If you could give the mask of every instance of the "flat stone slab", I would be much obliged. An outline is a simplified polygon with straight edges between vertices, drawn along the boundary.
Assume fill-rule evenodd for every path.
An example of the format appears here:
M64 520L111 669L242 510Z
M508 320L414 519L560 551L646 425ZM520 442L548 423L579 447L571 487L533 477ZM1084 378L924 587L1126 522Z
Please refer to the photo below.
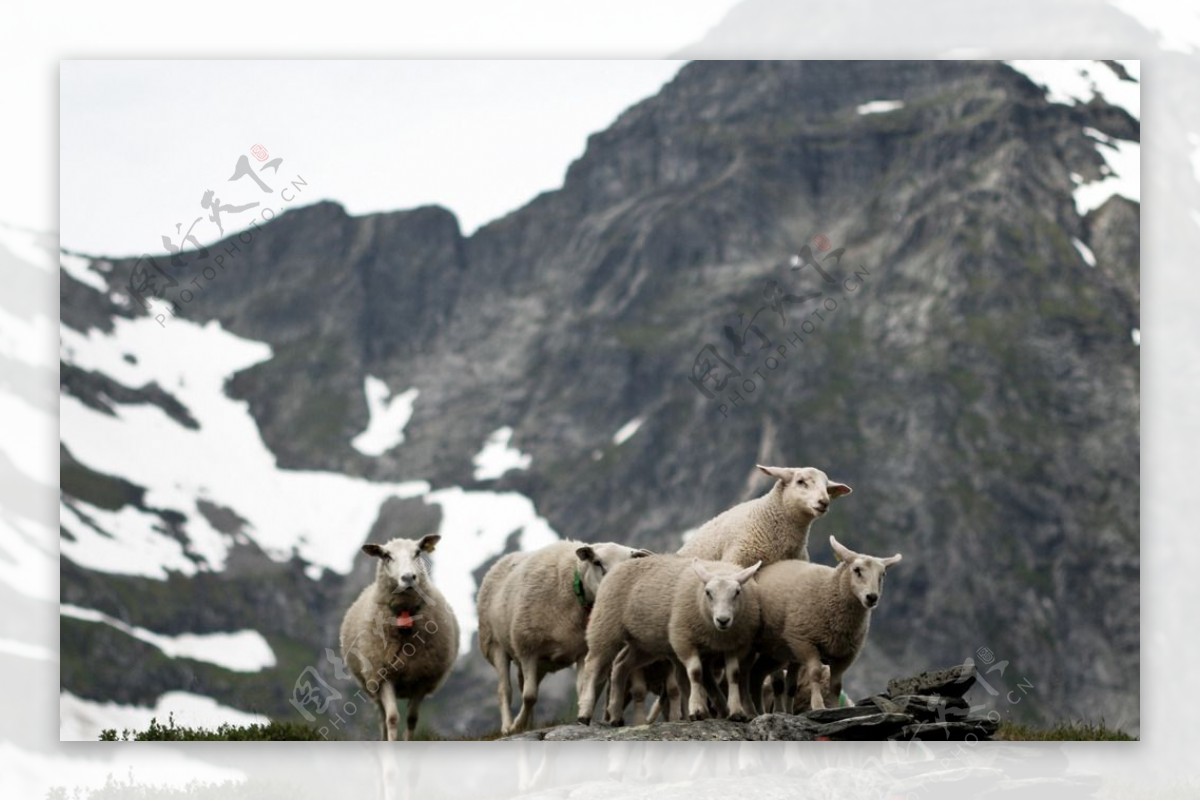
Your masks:
M875 706L848 706L846 707L834 707L816 710L808 710L798 715L816 723L829 723L877 714L881 711L893 711L891 710L882 710Z
M904 695L894 698L880 695L863 700L859 708L868 709L877 709L884 712L893 712L910 715L919 722L936 722L957 721L965 719L969 713L969 704L964 698L949 696L921 695Z
M840 740L884 740L889 739L905 727L914 723L913 718L905 714L893 713L877 713L869 715L849 718L819 725L813 733L816 739L826 738Z
M946 722L918 723L903 727L894 739L900 740L943 741L991 740L996 729L980 725L979 722L954 721Z
M976 681L976 672L973 664L964 664L941 670L924 672L913 676L889 680L887 687L887 694L891 699L906 695L933 695L955 697L962 697Z

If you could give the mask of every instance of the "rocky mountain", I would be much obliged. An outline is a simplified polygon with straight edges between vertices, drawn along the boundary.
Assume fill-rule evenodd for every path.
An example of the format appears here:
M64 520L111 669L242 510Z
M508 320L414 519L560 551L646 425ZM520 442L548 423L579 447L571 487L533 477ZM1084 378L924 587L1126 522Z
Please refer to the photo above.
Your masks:
M498 554L562 536L672 550L711 515L767 489L754 464L815 464L856 490L814 527L813 559L830 562L829 532L860 552L904 552L878 612L867 651L847 679L853 694L924 666L990 654L995 686L1033 685L1023 702L991 695L998 711L1030 723L1082 717L1137 731L1139 657L1139 205L1137 201L1137 66L1097 61L1048 75L1037 65L990 62L723 62L690 62L669 85L593 136L559 189L464 237L451 211L432 207L355 218L330 201L295 209L203 252L146 260L66 256L62 274L62 686L65 702L101 718L105 703L162 709L164 693L183 691L245 713L301 717L292 689L307 676L330 692L353 693L328 660L343 610L372 573L356 550L366 538L443 532L434 574L464 621L464 647L472 643L474 582ZM496 728L493 674L477 652L465 652L452 681L425 714L442 733L483 733ZM568 679L560 677L541 710L546 719L568 712ZM349 736L372 736L371 712L345 715ZM366 447L361 438L384 419L396 435ZM159 269L160 299L141 280Z

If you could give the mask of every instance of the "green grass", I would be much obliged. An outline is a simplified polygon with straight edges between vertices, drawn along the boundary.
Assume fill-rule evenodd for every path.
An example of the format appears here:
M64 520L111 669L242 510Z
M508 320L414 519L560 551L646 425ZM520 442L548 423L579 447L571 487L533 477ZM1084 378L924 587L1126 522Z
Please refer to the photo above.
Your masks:
M119 735L115 729L103 730L99 739L106 742L129 741L303 741L326 740L317 727L299 723L272 721L265 725L257 724L238 726L223 723L215 729L179 726L170 714L167 724L161 724L154 717L146 730L123 730Z
M994 739L1010 741L1134 741L1138 739L1120 730L1109 728L1104 722L1094 723L1083 721L1061 723L1045 728L1003 721Z

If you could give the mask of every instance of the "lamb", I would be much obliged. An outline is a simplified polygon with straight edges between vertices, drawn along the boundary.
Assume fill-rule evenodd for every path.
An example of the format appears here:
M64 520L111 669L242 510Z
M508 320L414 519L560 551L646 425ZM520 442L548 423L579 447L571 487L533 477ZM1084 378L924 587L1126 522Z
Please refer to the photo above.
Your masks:
M441 538L433 533L416 540L396 538L383 545L368 542L361 547L364 553L379 560L375 581L361 592L344 617L340 632L341 657L360 686L376 701L381 714L381 736L390 741L396 740L399 718L397 699L409 699L403 740L411 740L417 725L421 701L444 683L456 660L459 643L459 626L452 609L432 582L429 556Z
M862 650L869 628L871 611L879 602L887 568L901 560L901 554L880 558L857 553L842 545L831 535L830 544L841 563L833 567L796 560L779 562L762 569L758 579L762 624L758 643L759 659L750 678L750 686L760 691L764 677L782 663L799 663L802 671L800 686L805 687L811 709L825 709L821 680L822 662L829 664L828 696L840 698L844 673Z
M618 565L601 586L587 634L588 652L580 680L579 722L590 723L599 683L612 666L608 713L608 722L621 726L626 683L632 670L662 659L672 659L681 688L690 683L688 714L693 721L708 716L708 705L703 683L702 659L709 655L723 655L730 688L728 705L731 719L748 719L744 698L748 677L744 662L759 628L758 591L750 579L760 569L758 564L739 570L728 564L672 555L663 555Z
M709 560L730 562L744 567L760 560L765 566L786 559L808 560L807 540L812 522L825 514L831 501L853 492L850 486L829 480L823 471L810 467L789 468L758 465L760 471L776 479L776 483L768 493L758 498L744 502L716 516L703 525L677 553Z
M508 554L496 562L483 578L477 597L480 650L498 673L498 693L503 733L522 731L532 723L540 682L545 675L569 666L581 667L587 649L586 632L592 607L604 576L622 562L651 555L649 551L609 542L588 544L575 541L562 541L533 552ZM510 662L517 661L522 694L522 707L514 722L511 710Z

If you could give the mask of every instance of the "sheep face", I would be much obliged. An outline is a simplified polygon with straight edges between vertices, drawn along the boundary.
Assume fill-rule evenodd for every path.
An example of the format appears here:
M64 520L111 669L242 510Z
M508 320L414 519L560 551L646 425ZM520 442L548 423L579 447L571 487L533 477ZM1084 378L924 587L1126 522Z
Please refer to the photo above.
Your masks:
M726 631L732 627L743 604L743 586L757 571L761 566L761 561L747 568L732 574L713 574L698 559L694 559L691 566L703 585L702 608L709 617L714 628L719 631Z
M419 540L403 539L394 539L383 545L368 543L362 546L363 552L380 560L377 570L377 580L382 580L398 593L416 588L421 580L429 577L431 568L429 554L433 552L440 539L440 535L432 534L423 537Z
M881 597L886 570L891 565L901 560L901 553L887 558L873 557L857 553L843 546L831 534L830 541L836 555L843 564L840 569L847 570L850 588L863 607L869 610L877 606Z
M579 561L577 567L586 595L590 599L594 599L602 580L613 567L622 562L630 559L653 555L649 550L633 548L621 544L608 542L581 546L575 551Z
M813 519L824 516L832 500L850 494L853 490L847 485L833 481L821 470L811 467L770 467L758 465L759 470L777 480L782 493L782 501L785 508L794 515Z

